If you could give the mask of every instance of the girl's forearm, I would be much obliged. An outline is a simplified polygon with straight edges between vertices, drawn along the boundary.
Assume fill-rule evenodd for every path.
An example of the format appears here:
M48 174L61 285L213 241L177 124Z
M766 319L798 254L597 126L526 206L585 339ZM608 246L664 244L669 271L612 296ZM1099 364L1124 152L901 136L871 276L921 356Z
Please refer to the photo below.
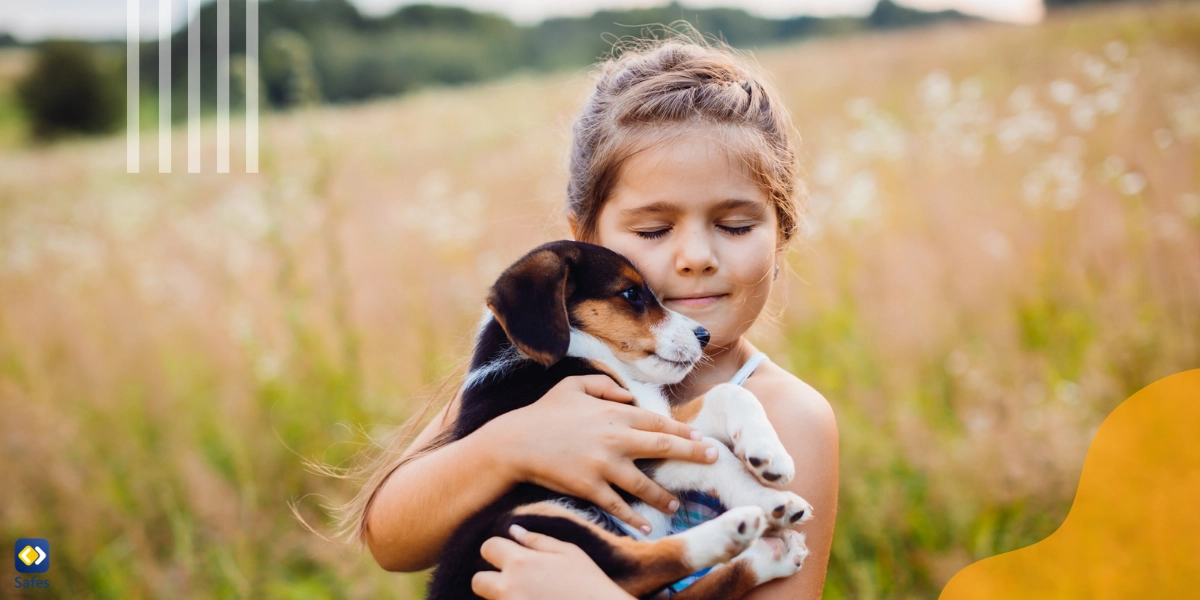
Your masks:
M512 468L501 460L501 453L495 452L484 428L404 465L392 473L380 489L369 510L366 540L377 563L386 570L409 572L422 570L433 566L446 542L466 519L499 498L517 483Z

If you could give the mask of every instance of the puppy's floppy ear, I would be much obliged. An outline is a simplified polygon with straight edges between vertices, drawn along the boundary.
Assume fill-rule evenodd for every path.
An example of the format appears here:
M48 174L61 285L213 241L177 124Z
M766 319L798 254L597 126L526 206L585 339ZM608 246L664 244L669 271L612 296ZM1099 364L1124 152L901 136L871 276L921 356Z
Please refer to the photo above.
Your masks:
M487 301L488 306L512 343L526 355L547 367L553 365L566 355L570 342L570 333L566 302L569 275L574 256L569 246L547 244L532 251L508 268L491 288Z

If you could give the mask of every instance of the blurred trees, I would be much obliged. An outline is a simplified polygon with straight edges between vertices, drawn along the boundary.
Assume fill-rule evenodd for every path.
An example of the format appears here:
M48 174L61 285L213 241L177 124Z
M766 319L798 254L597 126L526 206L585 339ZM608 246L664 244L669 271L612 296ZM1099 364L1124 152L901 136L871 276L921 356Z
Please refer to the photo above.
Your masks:
M265 40L260 63L261 70L264 74L265 93L270 103L277 106L295 106L311 104L320 102L322 97L310 46L304 37L290 30L276 30Z
M1118 1L1131 1L1129 0L1043 0L1043 4L1046 9L1049 10L1078 5L1101 3L1110 3Z
M111 70L105 68L91 46L80 42L52 41L39 45L34 63L29 72L17 82L16 91L19 103L27 114L35 138L46 139L70 133L100 133L115 129L121 120L123 104L119 80Z
M917 25L963 15L953 11L924 13L883 0L869 17L765 19L738 9L691 9L674 2L658 7L599 12L582 18L552 18L533 26L521 27L504 17L455 7L410 4L381 17L363 16L349 0L264 0L259 4L260 100L265 107L280 109L316 102L345 102L403 93L428 85L455 85L499 77L521 69L540 71L583 67L611 52L617 39L644 35L647 27L686 20L704 35L720 38L737 47L756 48L808 36L841 34L867 29ZM124 94L117 59L124 60L124 41L46 45L22 93L22 103L32 117L37 137L48 137L59 131L107 131L120 119L120 101ZM218 3L208 2L192 17L200 28L200 102L203 112L216 111ZM246 0L229 0L230 105L237 111L245 104ZM170 41L170 86L172 118L177 121L186 119L188 108L188 32L185 26L173 34ZM140 52L141 85L152 93L159 93L159 40L144 39ZM13 37L0 35L0 45L18 42ZM98 61L111 55L113 64L105 69Z
M943 20L964 20L972 18L955 10L946 10L935 12L930 12L918 10L899 5L891 0L879 0L872 12L866 19L872 28L885 29L920 26Z
M641 35L645 26L686 20L704 34L722 38L736 47L761 47L803 37L893 26L899 20L908 25L963 16L953 11L927 13L893 6L868 18L829 18L801 17L779 20L760 18L739 9L690 9L677 3L651 8L599 12L582 18L553 18L529 27L518 26L505 17L454 7L412 4L380 17L363 16L349 0L265 0L259 6L263 101L276 109L297 105L304 94L317 91L324 102L345 102L407 92L429 84L460 84L502 76L520 69L543 70L584 67L609 52L615 38ZM201 32L201 100L206 107L215 106L217 4L204 4L198 15ZM187 31L183 27L172 38L173 105L177 119L186 115ZM245 60L245 0L230 0L230 56L235 63ZM157 73L158 42L146 41L141 54L142 73ZM297 84L302 81L309 91L297 96ZM143 78L147 86L157 86L157 77Z

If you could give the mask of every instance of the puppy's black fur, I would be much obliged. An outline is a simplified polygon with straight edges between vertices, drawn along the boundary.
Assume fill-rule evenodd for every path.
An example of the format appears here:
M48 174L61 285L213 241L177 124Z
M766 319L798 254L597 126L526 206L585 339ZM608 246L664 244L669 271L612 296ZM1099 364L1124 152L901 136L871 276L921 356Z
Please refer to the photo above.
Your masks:
M565 377L604 373L588 360L566 356L572 326L577 326L566 307L585 299L610 299L632 287L641 309L661 307L628 260L613 251L595 245L567 241L549 243L532 251L502 274L490 293L488 303L494 314L478 335L470 370L476 373L517 347L529 358L511 364L511 368L472 381L462 394L460 413L453 428L452 441L463 438L498 416L535 402ZM509 538L508 529L513 524L577 545L611 578L635 571L639 566L613 552L613 548L585 526L569 519L535 514L512 515L514 508L556 498L585 510L595 505L524 482L468 520L452 536L444 548L428 588L429 600L478 599L471 589L472 576L479 571L496 569L480 556L480 546L493 535ZM650 477L661 460L639 459L635 463ZM635 496L614 486L614 490L627 502L637 501ZM627 535L609 524L600 526L618 535ZM639 310L637 302L630 302L630 310Z

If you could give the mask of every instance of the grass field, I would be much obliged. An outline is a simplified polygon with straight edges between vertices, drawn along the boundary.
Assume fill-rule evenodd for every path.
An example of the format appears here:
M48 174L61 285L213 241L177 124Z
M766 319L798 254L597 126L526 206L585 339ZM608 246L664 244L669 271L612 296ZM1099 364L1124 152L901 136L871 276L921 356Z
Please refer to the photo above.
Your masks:
M588 91L581 72L421 93L363 105L264 115L261 175L238 174L245 156L235 142L232 175L215 175L215 124L204 128L204 174L186 175L186 126L174 131L174 174L157 174L157 132L143 128L141 175L125 173L125 136L25 147L0 90L0 436L7 459L0 463L0 531L5 538L46 537L53 546L52 595L60 597L422 597L424 574L386 574L363 552L323 541L300 527L287 508L294 500L312 523L323 523L320 504L350 498L348 485L304 472L303 458L337 464L415 412L466 355L485 289L504 266L539 242L568 235L561 212L569 122ZM1032 27L979 24L809 42L759 53L789 105L802 137L811 216L789 259L788 276L752 338L779 363L820 390L835 407L842 439L840 508L826 591L827 598L931 598L966 563L1041 540L1058 526L1070 505L1089 441L1104 417L1132 392L1161 377L1200 365L1200 6L1162 5L1065 12ZM245 139L240 120L231 139Z

